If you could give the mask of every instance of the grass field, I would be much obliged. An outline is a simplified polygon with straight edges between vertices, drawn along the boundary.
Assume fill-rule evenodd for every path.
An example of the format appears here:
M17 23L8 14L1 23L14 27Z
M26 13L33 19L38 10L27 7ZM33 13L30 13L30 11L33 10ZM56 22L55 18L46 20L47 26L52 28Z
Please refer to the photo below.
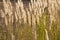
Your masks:
M2 1L4 2L0 2L0 40L60 40L60 29L59 31L60 27L60 11L59 7L60 9L59 4L57 0L54 0L54 2L52 1L47 0L49 1L46 0L44 1L40 0L34 1L31 0L31 2L27 2L25 3L24 1L24 3L20 0L17 2L13 2L7 1L7 2L4 0Z

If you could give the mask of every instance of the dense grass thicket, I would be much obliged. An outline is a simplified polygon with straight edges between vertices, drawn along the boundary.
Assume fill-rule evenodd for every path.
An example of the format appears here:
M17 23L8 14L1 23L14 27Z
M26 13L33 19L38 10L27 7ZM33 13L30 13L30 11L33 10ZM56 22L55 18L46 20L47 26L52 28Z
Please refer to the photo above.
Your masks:
M60 0L31 0L30 2L26 1L28 2L24 1L27 3L25 3L21 0L16 1L18 2L12 2L9 0L3 0L2 4L3 6L4 7L0 9L0 40L60 40L60 7L59 2Z

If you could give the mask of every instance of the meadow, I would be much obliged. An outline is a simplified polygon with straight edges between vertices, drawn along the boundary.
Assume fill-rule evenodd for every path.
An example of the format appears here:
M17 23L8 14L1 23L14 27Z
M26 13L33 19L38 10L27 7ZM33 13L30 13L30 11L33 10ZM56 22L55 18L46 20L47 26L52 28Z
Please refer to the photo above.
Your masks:
M35 1L31 0L29 3L28 0L25 4L22 0L18 0L17 2L12 2L9 0L5 1L7 0L3 0L2 4L0 4L0 40L60 40L60 7L59 0L58 1L56 0L33 0Z

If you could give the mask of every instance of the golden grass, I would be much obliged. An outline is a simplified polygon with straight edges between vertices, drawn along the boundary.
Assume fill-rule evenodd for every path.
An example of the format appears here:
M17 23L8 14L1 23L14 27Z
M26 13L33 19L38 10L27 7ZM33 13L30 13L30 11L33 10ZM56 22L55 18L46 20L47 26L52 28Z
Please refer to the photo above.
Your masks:
M38 1L33 0L35 1L31 0L32 1L28 3L30 4L26 6L23 6L26 4L23 4L22 0L18 0L18 2L14 3L14 5L9 1L11 0L7 0L7 2L4 0L3 1L3 11L1 8L0 13L0 20L1 18L0 25L0 29L2 32L0 33L4 33L2 35L0 34L1 35L0 38L2 40L58 40L56 39L60 40L59 39L57 35L59 35L58 32L59 28L59 24L60 18L59 20L60 16L58 16L59 12L56 10L60 10L58 8L57 2L56 4L56 0L55 3L51 2L50 4L50 0L48 5L47 0L41 1L43 0L36 0ZM4 31L5 29L5 33Z

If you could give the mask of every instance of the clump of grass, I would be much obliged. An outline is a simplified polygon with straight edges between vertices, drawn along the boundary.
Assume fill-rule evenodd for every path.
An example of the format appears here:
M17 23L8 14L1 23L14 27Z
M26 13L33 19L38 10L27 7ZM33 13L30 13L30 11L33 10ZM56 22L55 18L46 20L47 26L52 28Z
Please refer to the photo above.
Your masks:
M8 39L6 39L6 40L50 40L51 39L51 40L57 40L57 38L58 36L57 36L58 26L57 26L58 23L57 22L58 20L57 18L58 18L58 17L55 12L53 12L54 10L53 10L56 7L52 8L52 7L47 7L47 9L45 8L47 6L47 4L45 5L45 2L40 0L35 0L34 1L32 0L29 2L29 5L26 6L26 8L23 3L22 0L18 0L18 2L15 3L13 5L10 0L8 0L6 1L6 0L3 0L3 7L5 8L3 10L2 9L0 14L4 18L4 22L3 23L5 23L3 25L5 25L4 28L6 30L7 33L6 34L4 33L4 35L9 35L7 36L8 37ZM2 39L1 40L3 39L3 40L5 40L4 38L6 37L3 37L3 35L0 34L1 36L0 36L0 39L2 37ZM52 8L52 11L51 11L51 9L48 8ZM51 15L53 18L51 18ZM46 3L48 2L46 1ZM1 31L2 29L0 29ZM54 21L54 22L51 21ZM28 6L28 8L27 7ZM52 28L50 29L50 28ZM52 4L53 4L53 3ZM3 10L4 10L4 11ZM50 11L51 11L51 12ZM51 13L52 12L52 13ZM53 13L53 14L52 13ZM1 18L0 18L1 19ZM56 19L55 18L56 18ZM56 21L56 22L55 21ZM54 22L55 22L55 23ZM0 23L1 24L1 23ZM1 25L2 26L2 25ZM6 29L5 28L6 28Z

